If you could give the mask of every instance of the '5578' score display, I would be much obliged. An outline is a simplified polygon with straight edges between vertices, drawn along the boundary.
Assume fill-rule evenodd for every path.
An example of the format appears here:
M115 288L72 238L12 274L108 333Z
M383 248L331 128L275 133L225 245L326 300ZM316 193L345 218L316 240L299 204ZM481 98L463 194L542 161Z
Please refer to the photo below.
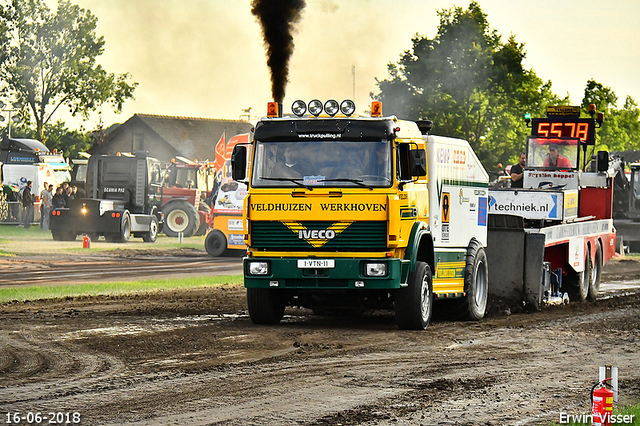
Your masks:
M595 132L596 124L594 119L588 118L564 117L551 117L547 118L532 118L532 129L531 136L541 138L575 138L580 139L581 143L591 145L595 145Z

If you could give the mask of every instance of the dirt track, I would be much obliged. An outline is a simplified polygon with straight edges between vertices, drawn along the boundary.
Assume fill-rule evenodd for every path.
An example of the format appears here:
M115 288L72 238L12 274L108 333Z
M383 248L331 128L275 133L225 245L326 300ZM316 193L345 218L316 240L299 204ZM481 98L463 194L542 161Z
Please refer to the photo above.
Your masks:
M0 422L5 423L7 412L80 412L83 425L416 425L471 425L546 424L547 419L558 421L561 411L579 415L589 411L589 390L597 378L597 367L606 363L620 367L621 402L640 400L640 290L623 290L611 284L603 289L613 291L597 302L547 308L534 314L495 315L476 323L434 321L425 332L398 331L392 314L382 313L352 318L323 318L302 310L288 310L284 323L276 327L254 326L247 317L243 288L237 286L124 297L99 297L0 305ZM605 267L603 280L640 280L640 263L622 260Z

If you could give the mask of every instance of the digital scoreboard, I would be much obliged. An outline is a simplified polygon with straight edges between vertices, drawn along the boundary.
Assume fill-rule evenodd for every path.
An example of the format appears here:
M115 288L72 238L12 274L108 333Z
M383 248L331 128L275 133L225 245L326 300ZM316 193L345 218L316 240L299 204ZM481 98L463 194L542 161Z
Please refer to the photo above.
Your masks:
M581 108L573 106L551 106L547 108L547 118L531 118L531 136L538 138L575 138L580 140L582 144L591 145L595 145L596 125L596 120L593 118L579 118Z

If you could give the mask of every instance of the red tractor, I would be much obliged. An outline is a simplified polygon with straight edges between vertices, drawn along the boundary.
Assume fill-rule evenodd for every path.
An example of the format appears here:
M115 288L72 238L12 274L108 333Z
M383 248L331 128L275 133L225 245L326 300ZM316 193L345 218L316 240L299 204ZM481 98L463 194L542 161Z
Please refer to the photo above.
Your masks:
M177 237L180 232L186 237L205 235L211 226L212 216L210 202L215 180L215 169L210 162L201 163L178 156L169 163L166 169L165 185L162 192L162 205L161 209L165 220L163 230L168 237Z

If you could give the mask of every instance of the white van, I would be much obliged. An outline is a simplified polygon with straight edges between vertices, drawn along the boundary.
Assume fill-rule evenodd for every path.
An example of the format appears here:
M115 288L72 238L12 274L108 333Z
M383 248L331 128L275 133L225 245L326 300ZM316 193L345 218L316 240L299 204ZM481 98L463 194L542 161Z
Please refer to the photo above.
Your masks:
M31 191L34 195L35 204L34 209L34 221L40 221L40 194L44 187L45 182L54 185L55 189L59 183L56 178L56 174L54 169L51 165L42 163L34 164L2 164L2 172L4 183L17 187L20 193L26 186L28 181L32 181L33 185Z

